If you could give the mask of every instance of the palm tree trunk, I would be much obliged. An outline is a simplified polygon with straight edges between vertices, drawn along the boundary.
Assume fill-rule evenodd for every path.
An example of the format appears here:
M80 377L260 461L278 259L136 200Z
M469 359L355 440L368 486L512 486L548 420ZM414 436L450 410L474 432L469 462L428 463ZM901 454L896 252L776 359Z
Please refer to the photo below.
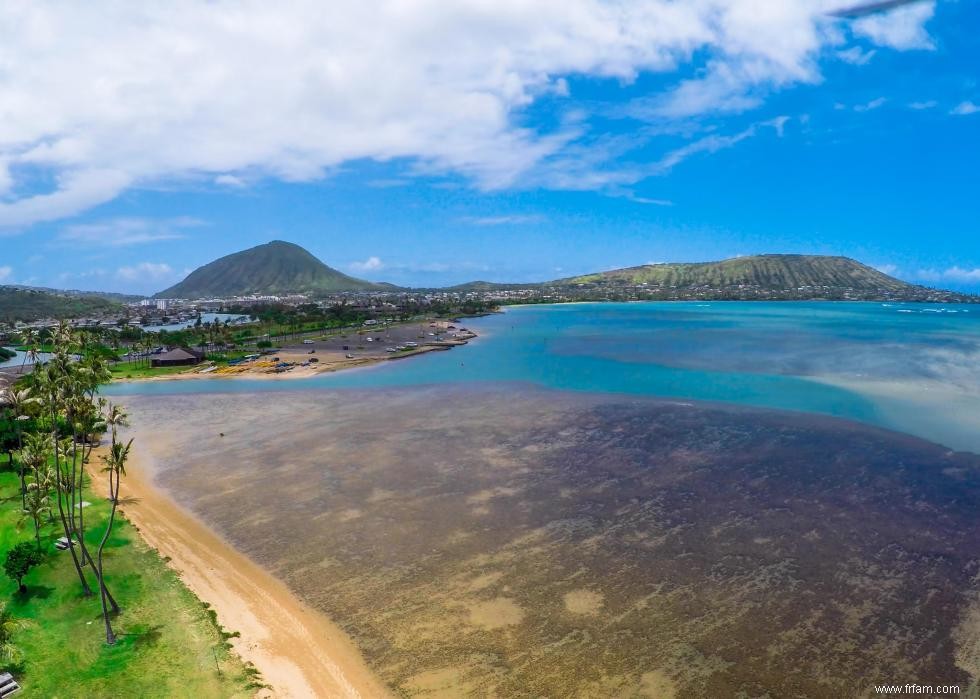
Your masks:
M98 547L96 568L100 584L101 603L106 634L106 641L107 645L113 645L116 640L110 621L107 600L111 600L107 587L104 583L103 564L103 550L112 530L118 501L118 476L116 488L113 488L113 473L110 469L109 475L110 485L110 496L112 503L108 524ZM113 613L118 613L118 606L112 599Z
M78 494L78 506L77 531L80 548L82 552L82 564L91 566L97 578L101 596L109 600L113 613L118 613L120 608L105 584L101 572L87 547L84 538L84 509L81 505L84 481L84 446L83 448L83 460L79 469ZM112 486L110 482L110 495L112 491Z
M18 449L21 455L19 474L20 476L22 500L22 509L26 509L26 493L27 491L25 475L25 466L23 460L23 447L21 431L19 423L17 427L18 445Z
M61 489L59 486L58 495L58 505L59 513L65 535L69 542L68 550L69 550L85 596L91 596L92 592L83 571L76 554L74 545L72 545L74 533L67 520L62 499Z
M65 535L69 543L68 549L70 553L81 584L84 596L91 596L92 592L76 555L75 548L72 544L74 533L73 528L69 526L68 520L65 514L62 494L63 488L62 475L58 453L58 447L55 415L52 414L52 441L55 457L55 466L57 478L56 487L57 501L59 513Z

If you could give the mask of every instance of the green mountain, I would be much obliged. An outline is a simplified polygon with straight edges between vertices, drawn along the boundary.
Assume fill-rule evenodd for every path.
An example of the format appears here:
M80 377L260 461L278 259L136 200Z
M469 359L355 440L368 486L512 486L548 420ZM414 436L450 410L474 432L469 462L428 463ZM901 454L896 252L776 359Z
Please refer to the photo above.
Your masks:
M326 265L302 247L282 240L268 243L220 258L195 270L181 282L155 295L159 298L187 298L226 297L253 294L282 294L296 292L366 291L392 289L390 285L377 284L348 276Z
M536 291L543 298L588 299L653 299L672 300L695 299L842 299L962 302L975 303L979 298L966 294L937 290L907 283L847 257L785 254L769 254L735 258L716 262L652 264L589 274L540 283L504 284L480 281L451 287L446 290L460 292L506 292L520 289Z
M28 289L11 286L0 286L0 322L13 323L17 321L29 322L42 319L53 318L57 319L90 316L119 310L122 306L118 303L97 295Z
M555 281L549 284L556 286L591 285L616 286L646 286L677 289L709 288L727 290L749 287L769 291L797 290L808 288L817 290L822 289L851 290L863 292L902 292L916 287L849 258L836 256L784 255L773 254L742 257L715 262L653 264L590 274Z
M57 289L49 287L43 287L23 285L9 285L13 288L29 291L38 291L62 296L92 298L100 298L121 304L125 304L141 300L145 296L115 292L93 291L87 291L71 289Z

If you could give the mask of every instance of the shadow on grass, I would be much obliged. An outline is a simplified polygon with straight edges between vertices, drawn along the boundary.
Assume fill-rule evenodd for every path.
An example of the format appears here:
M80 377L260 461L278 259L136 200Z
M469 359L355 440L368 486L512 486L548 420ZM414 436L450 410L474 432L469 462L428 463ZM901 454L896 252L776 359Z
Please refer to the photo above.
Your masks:
M119 634L120 638L125 637L132 645L136 649L151 647L155 645L162 637L162 625L157 625L149 627L141 625L136 625L130 630Z
M26 590L15 593L14 598L23 604L27 604L34 600L41 600L49 598L54 591L54 587L43 585L27 585Z

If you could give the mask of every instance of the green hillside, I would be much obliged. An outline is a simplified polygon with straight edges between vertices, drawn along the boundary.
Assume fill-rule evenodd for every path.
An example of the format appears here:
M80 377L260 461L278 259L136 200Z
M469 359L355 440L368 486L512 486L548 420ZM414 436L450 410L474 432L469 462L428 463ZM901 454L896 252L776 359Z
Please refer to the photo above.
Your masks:
M329 267L299 245L281 241L272 242L222 257L195 270L181 282L156 294L160 298L197 298L238 296L252 294L284 294L294 292L324 292L385 290L393 287L353 278Z
M30 322L36 320L48 318L72 318L111 312L120 308L120 304L99 296L66 294L26 289L8 286L0 286L0 322L12 323L16 321Z
M13 288L29 291L37 291L64 296L94 298L99 298L122 304L126 304L138 301L146 297L140 295L128 294L115 292L95 291L87 291L71 289L59 289L48 287L31 286L18 284L16 285L9 285Z
M609 285L644 285L671 288L686 288L707 287L717 289L733 289L743 286L748 286L768 290L798 289L802 287L844 289L864 291L896 292L913 288L913 286L846 257L801 255L758 255L730 259L717 262L655 264L591 274L559 280L550 284L557 286L586 284Z

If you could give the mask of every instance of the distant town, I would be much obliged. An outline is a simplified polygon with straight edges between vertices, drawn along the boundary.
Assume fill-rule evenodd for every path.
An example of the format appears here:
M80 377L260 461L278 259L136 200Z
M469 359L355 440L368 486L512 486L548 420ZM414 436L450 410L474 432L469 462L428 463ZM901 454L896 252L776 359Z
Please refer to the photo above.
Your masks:
M345 292L316 297L311 294L296 293L283 295L258 294L199 299L142 299L94 314L87 314L68 318L75 328L143 328L154 329L193 322L206 313L226 313L247 316L256 309L314 307L325 310L342 306L346 312L362 315L364 319L396 316L403 319L428 312L467 315L506 305L592 301L626 301L823 300L952 303L977 303L978 297L946 291L913 286L906 289L872 291L860 289L810 285L784 289L773 289L747 284L724 286L666 287L647 283L621 284L597 282L562 286L534 286L498 285L483 289L455 290ZM60 318L50 317L29 321L0 322L0 334L28 328L40 329L54 327Z

